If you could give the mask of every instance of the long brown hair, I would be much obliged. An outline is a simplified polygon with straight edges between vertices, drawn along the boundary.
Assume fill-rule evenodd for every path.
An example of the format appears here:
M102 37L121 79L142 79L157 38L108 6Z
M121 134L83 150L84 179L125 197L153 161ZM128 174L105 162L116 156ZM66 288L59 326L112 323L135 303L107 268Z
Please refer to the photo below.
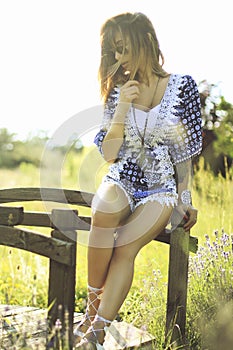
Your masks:
M153 26L151 22L147 16L141 13L128 13L128 12L113 17L107 20L103 25L100 32L101 52L101 58L98 75L100 84L100 91L102 98L106 101L112 88L118 84L122 84L129 79L138 79L137 73L139 66L139 58L142 51L144 53L145 61L145 70L148 65L150 65L153 73L160 77L164 77L168 75L162 67L164 62L164 57L159 47L159 43ZM114 41L116 33L120 33L123 44L123 55L126 48L126 38L129 45L129 53L132 64L132 69L129 75L126 76L120 61L115 60L115 52L114 48L116 45Z

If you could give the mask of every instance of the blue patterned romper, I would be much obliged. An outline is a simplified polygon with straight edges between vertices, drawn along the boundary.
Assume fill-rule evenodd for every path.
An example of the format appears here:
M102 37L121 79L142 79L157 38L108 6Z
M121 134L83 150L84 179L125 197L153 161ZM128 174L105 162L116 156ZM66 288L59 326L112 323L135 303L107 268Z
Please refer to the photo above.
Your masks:
M202 148L201 111L200 99L198 89L196 83L190 75L171 74L163 97L159 105L153 108L148 112L135 109L132 105L125 119L124 139L116 161L110 165L107 175L103 177L103 182L117 184L127 195L132 212L138 206L149 201L157 201L163 205L176 205L178 196L175 175L175 165L185 161L200 153ZM111 93L105 105L104 112L103 121L99 131L95 137L94 142L98 147L99 150L102 154L102 143L112 120L118 102L120 89L116 86ZM147 126L144 139L145 141L143 145L141 136L139 132L143 130L145 126L145 118L147 118Z

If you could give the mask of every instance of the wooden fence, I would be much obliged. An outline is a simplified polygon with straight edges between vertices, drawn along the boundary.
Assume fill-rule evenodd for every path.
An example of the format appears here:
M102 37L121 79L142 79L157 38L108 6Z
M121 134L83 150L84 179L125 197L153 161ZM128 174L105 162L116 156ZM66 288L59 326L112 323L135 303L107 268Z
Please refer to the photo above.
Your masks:
M72 349L73 320L75 295L76 267L76 256L77 230L89 230L91 217L87 216L80 216L76 207L90 207L93 194L74 190L50 188L13 188L0 190L0 213L0 244L29 251L46 257L50 259L49 271L48 304L48 319L50 328L54 325L59 313L62 323L64 319L64 310L68 310L69 336ZM197 252L198 241L196 237L191 237L189 232L185 232L179 218L173 217L171 229L167 229L154 239L170 245L168 279L167 307L166 318L165 341L169 339L177 345L185 345L185 334L188 268L189 252ZM27 212L22 205L12 207L12 203L21 203L29 201L37 201L61 203L73 205L76 209L53 209L49 212ZM51 236L46 235L24 227L46 227L51 228ZM58 308L62 305L62 313ZM10 206L5 205L11 202Z

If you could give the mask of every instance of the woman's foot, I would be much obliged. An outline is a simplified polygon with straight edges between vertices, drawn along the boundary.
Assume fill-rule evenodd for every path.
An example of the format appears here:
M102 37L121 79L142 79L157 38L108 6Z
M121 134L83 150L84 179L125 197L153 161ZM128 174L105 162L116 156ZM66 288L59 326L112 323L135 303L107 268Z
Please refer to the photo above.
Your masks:
M103 288L96 288L89 286L88 287L88 294L87 309L85 314L82 319L77 325L74 331L74 344L77 344L83 337L91 325L92 321L93 321L97 312L100 301L100 297L103 291Z
M81 341L76 347L76 349L85 350L100 350L104 349L103 345L105 336L108 329L108 328L112 322L112 321L106 319L98 315L97 314L94 320Z
M75 329L74 330L73 335L74 333L74 343L77 344L83 337L91 325L91 316L89 316L87 312L86 313L83 317L81 321L77 324ZM92 319L93 321L93 318Z

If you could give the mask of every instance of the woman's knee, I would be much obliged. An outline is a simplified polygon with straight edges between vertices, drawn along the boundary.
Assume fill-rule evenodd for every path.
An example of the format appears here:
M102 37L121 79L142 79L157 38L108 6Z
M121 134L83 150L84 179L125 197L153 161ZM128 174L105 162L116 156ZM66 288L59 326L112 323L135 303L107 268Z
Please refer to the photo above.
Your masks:
M124 215L130 211L128 200L123 190L116 185L114 184L104 183L102 184L101 184L96 193L93 199L92 204L92 211L93 213L97 212L101 212L107 214L111 217L111 215L114 215L118 213L121 215Z
M92 203L92 225L96 227L112 228L116 228L130 213L130 207L123 193L118 189L116 185L109 185L107 186L101 186L94 197Z

